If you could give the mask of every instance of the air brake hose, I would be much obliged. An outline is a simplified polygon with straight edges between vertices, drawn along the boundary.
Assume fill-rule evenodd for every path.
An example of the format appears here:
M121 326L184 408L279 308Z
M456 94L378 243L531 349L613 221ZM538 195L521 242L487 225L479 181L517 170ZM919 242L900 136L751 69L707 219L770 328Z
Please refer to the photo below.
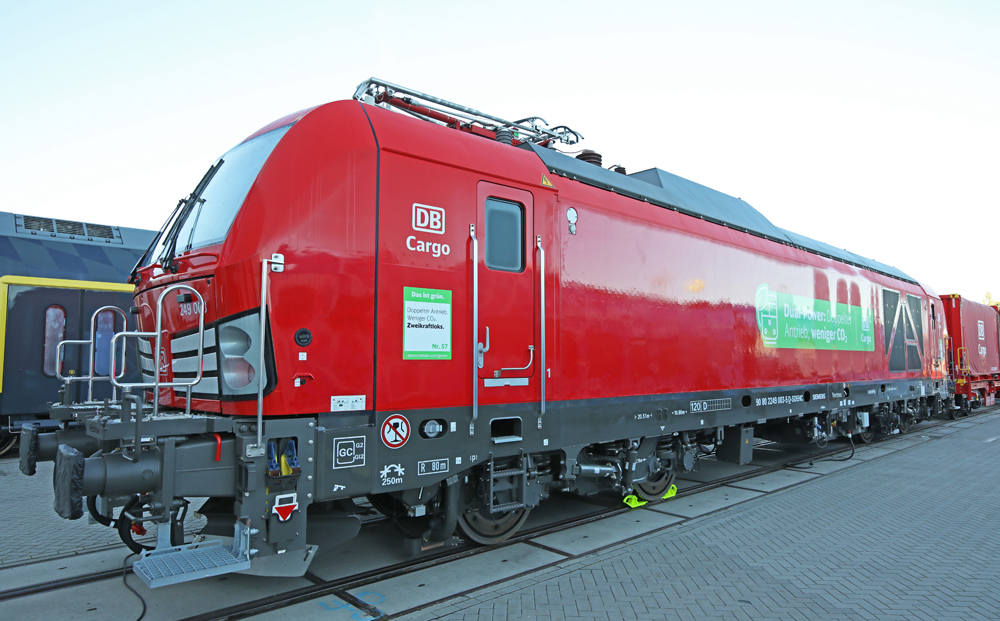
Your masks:
M140 496L136 495L125 504L117 521L117 528L120 538L131 551L138 554L155 548L138 543L133 539L131 530L132 522L125 514L137 506L141 507L144 503L140 502Z
M102 514L98 511L96 502L97 496L95 495L87 496L87 507L90 514L96 522L104 526L115 528L117 525L117 520L108 517Z

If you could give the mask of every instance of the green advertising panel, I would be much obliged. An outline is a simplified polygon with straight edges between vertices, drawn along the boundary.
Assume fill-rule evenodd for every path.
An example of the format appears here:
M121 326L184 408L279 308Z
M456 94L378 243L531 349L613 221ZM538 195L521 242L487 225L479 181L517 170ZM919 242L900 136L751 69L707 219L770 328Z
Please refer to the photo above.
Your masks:
M871 308L838 303L779 292L770 291L767 284L761 284L757 289L755 300L757 322L765 347L776 348L854 351L874 351L873 317Z
M404 305L403 360L451 360L452 314L452 291L408 287L404 287Z

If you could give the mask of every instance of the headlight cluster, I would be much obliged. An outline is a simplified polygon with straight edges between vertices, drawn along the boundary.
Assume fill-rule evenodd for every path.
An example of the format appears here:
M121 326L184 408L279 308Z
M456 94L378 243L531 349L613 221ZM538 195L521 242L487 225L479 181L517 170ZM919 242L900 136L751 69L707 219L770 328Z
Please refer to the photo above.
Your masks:
M255 395L258 390L258 381L266 381L266 371L258 368L261 359L260 326L258 314L254 313L236 318L219 324L217 332L220 361L221 381L220 386L222 394L226 396Z

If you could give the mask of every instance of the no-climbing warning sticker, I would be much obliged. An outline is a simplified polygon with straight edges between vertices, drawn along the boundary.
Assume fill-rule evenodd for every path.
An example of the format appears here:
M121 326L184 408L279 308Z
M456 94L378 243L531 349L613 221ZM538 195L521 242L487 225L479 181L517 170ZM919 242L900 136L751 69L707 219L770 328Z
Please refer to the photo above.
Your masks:
M388 417L381 427L381 435L383 442L388 448L395 449L401 448L407 441L410 434L410 426L406 417L400 414L395 414Z

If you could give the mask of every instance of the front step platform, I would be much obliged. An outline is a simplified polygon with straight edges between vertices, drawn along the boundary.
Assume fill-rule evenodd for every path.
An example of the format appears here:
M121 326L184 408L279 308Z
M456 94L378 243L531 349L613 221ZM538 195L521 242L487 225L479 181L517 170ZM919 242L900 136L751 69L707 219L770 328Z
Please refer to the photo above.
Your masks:
M143 553L141 558L133 564L133 571L150 589L228 573L249 570L251 560L242 557L223 545L222 541L217 539L161 550L154 550Z
M150 589L223 574L249 570L251 566L250 557L251 552L250 547L251 531L248 525L238 520L235 524L233 544L231 549L224 546L222 541L217 539L170 547L143 552L140 558L132 566L134 572Z

